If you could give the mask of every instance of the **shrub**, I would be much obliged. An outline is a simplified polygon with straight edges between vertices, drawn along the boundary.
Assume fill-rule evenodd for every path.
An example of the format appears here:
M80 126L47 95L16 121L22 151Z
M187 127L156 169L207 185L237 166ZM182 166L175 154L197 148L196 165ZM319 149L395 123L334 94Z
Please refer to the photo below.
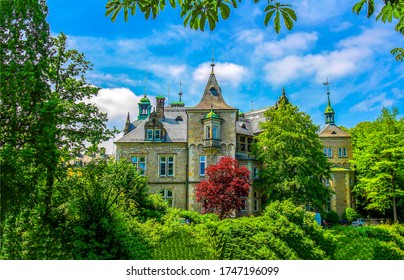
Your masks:
M327 212L325 216L325 220L330 223L334 225L338 225L340 221L339 215L334 211L332 210L328 212Z

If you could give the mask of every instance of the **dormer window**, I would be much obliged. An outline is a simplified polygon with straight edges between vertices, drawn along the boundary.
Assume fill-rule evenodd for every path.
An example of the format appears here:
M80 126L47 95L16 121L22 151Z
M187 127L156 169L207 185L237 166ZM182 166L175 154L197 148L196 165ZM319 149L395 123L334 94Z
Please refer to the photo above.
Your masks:
M153 139L153 129L147 129L147 140L148 140L152 141Z
M218 96L218 91L213 87L212 88L211 86L210 91L213 96Z
M154 132L154 139L157 140L161 140L161 130L159 129L155 129Z
M159 129L161 128L155 129L150 128L146 130L146 140L149 141L162 141L163 137L162 136L162 129Z

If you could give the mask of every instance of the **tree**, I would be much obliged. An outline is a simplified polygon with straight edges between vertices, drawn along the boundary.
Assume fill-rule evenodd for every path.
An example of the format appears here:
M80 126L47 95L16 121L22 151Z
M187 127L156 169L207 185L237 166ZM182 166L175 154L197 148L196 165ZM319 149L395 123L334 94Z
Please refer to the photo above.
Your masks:
M84 74L91 69L91 65L78 51L66 49L66 36L62 34L57 38L51 38L47 21L47 9L46 2L41 0L18 1L1 2L1 53L0 150L0 157L2 185L1 192L1 206L3 215L9 207L18 208L42 201L46 207L46 212L50 212L53 186L56 178L64 176L63 172L65 163L80 150L84 150L85 142L96 146L99 142L111 138L114 133L106 128L106 115L100 112L96 106L85 101L90 99L98 93L98 88L87 84Z
M237 9L242 0L169 0L169 5L173 8L180 7L181 11L180 15L184 20L184 27L188 26L193 29L204 31L207 24L212 32L215 29L220 17L224 20L228 19L232 8ZM133 17L138 9L143 13L146 19L150 18L155 19L161 11L163 11L167 5L166 0L108 0L106 7L106 16L111 15L111 20L115 21L120 11L123 10L124 20L127 21L130 13ZM264 1L258 0L254 0L254 4L261 4L266 1L263 7L264 21L266 27L273 18L274 29L278 34L281 29L281 18L283 23L288 30L292 29L297 17L295 12L290 4L286 4L273 0ZM391 22L394 18L397 22L395 29L399 32L404 35L404 0L383 0L383 7L375 19L385 21ZM353 7L352 11L359 14L366 3L367 9L367 18L371 17L375 11L375 0L361 0ZM398 61L403 61L404 57L404 48L396 48L391 51Z
M398 108L393 108L390 112L387 108L383 108L381 115L373 122L365 122L359 124L351 130L353 147L353 162L355 170L357 173L357 183L353 190L358 196L365 199L366 209L371 210L376 210L383 213L387 210L392 210L394 222L397 222L397 201L404 198L404 118L397 119L398 113Z
M265 164L259 181L257 183L269 201L289 199L296 205L309 205L321 209L326 203L331 191L322 184L322 178L328 177L330 173L330 166L323 152L323 147L317 134L318 127L313 124L309 116L301 111L295 106L283 100L276 106L269 109L265 114L267 121L261 123L262 132L256 137L257 143L255 149L258 158Z
M250 187L249 180L250 173L248 169L242 166L240 167L237 160L230 157L224 157L216 164L210 165L206 170L207 179L197 184L195 189L196 201L202 203L203 213L216 213L220 219L227 218L236 211L238 213L245 204L245 200L248 195Z

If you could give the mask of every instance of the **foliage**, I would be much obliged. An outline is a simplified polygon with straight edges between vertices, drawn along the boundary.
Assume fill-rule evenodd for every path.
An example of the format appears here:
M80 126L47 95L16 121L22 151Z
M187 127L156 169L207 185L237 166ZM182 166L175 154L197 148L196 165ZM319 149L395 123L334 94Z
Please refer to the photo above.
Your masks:
M324 155L323 151L323 147L317 135L318 127L313 123L308 115L299 111L298 107L282 101L278 106L269 109L265 114L267 120L261 124L262 132L256 137L257 141L256 150L257 155L264 164L264 168L257 184L270 201L290 199L297 205L310 205L320 209L326 204L327 198L331 191L322 184L321 179L329 176L330 169L330 165Z
M184 27L188 26L193 29L204 31L206 25L209 25L210 30L213 31L220 18L224 20L228 19L232 8L238 8L242 0L189 0L169 0L169 5L173 8L180 7L181 11L180 15L184 20ZM124 21L128 21L129 12L133 17L138 9L143 13L146 19L150 18L155 19L158 15L167 5L167 1L163 0L149 1L151 0L109 0L106 6L106 15L111 16L111 20L115 21L120 11L123 10ZM279 33L281 26L281 19L288 30L293 28L294 23L297 19L295 12L290 4L283 4L273 0L268 0L264 7L263 12L265 14L264 21L265 26L268 26L269 21L273 18L274 30ZM254 0L255 3L263 3L263 1L258 0Z
M404 118L397 119L398 113L397 107L391 111L384 107L381 114L376 121L360 123L351 131L353 147L353 162L357 175L357 183L353 190L358 196L366 201L366 209L372 210L376 210L382 213L388 210L392 210L395 223L397 220L397 206L404 196Z
M161 200L156 206L149 196L145 178L139 175L133 165L123 162L108 162L104 160L94 161L82 168L76 167L70 170L69 176L59 181L55 185L52 204L52 210L48 217L44 220L45 208L43 204L37 204L33 210L25 210L17 216L9 215L6 220L3 236L2 252L3 258L12 259L151 259L151 249L140 221L150 218L148 214L152 213L152 217L162 217L167 210Z
M196 30L204 31L206 26L209 25L209 29L213 31L220 19L225 20L229 18L232 9L237 9L243 0L168 0L169 6L174 9L178 6L181 10L180 15L183 19L184 25ZM106 16L110 16L113 23L122 9L124 21L128 21L129 13L133 16L136 14L137 9L144 14L145 19L149 19L150 17L154 20L168 5L166 0L108 0L106 7ZM284 25L288 30L292 29L297 18L296 14L291 5L282 3L274 0L263 1L259 0L254 0L255 4L260 5L265 2L263 5L264 25L268 26L269 22L273 19L273 28L278 34L281 29L281 18ZM394 29L404 35L404 0L391 0L389 1L383 1L383 6L376 18L378 20L392 22L393 18L398 22ZM358 15L364 6L368 6L366 14L369 19L375 13L375 0L361 0L353 6L352 11ZM403 61L404 55L404 48L395 48L391 51L398 61Z
M382 225L379 226L349 227L350 226L340 227L333 227L331 231L337 238L336 242L337 246L334 259L339 260L349 260L353 259L368 260L404 260L404 246L403 225L397 225L390 226Z
M340 221L339 215L336 212L332 210L328 212L326 212L326 214L324 218L325 220L333 225L338 225Z
M98 93L98 89L86 82L84 75L92 66L78 51L66 49L66 36L62 34L56 38L52 38L49 33L49 26L46 21L47 9L45 1L39 0L14 0L1 5L1 58L0 147L0 157L2 185L1 192L1 202L2 216L9 211L18 211L23 207L31 207L40 200L44 202L47 214L49 214L54 184L57 177L65 176L63 165L79 150L83 151L85 143L96 144L113 136L113 132L106 128L106 115L100 112L96 106L87 102Z
M222 241L218 244L223 244L221 259L244 259L248 260L267 259L331 259L335 248L332 237L328 232L322 230L320 226L315 222L313 215L294 205L289 201L283 202L275 202L269 205L262 216L256 217L223 220L219 226L220 237Z
M206 168L206 173L207 179L197 184L195 189L196 201L202 203L203 213L216 213L219 217L221 219L228 217L235 212L239 212L245 204L245 199L248 195L250 187L249 180L249 170L243 166L239 166L238 161L230 157L223 157L217 164L213 164Z
M346 208L342 216L342 219L346 219L348 223L352 223L352 221L356 220L361 217L360 216L355 210L349 207L347 208Z

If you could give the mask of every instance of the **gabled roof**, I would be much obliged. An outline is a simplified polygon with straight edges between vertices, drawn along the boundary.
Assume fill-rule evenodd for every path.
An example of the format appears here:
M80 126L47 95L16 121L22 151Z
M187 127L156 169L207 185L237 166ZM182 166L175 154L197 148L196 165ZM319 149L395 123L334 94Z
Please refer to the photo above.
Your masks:
M235 109L227 104L224 100L223 95L222 97L221 89L218 84L215 75L212 70L212 72L209 78L202 97L199 103L193 108L202 109L210 109L212 105L214 109Z
M324 128L320 131L319 136L320 137L350 137L350 135L346 132L344 131L334 124L326 124Z

